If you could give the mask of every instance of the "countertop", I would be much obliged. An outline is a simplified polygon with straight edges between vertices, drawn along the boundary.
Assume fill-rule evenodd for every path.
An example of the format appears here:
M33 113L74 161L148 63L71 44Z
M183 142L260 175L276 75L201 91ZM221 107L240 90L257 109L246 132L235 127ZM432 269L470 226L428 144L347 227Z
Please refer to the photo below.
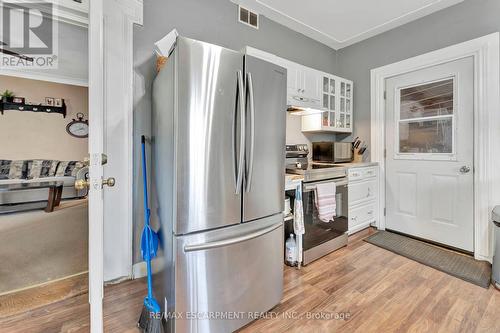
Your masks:
M286 174L285 177L285 190L294 190L300 185L303 180L303 176L294 174Z
M285 186L286 190L293 189L297 186L297 184L304 180L302 175L292 174L286 173L285 178ZM356 168L369 167L373 166L377 166L380 164L377 162L355 162L351 163L336 163L343 166L347 168L347 169Z
M380 164L377 162L353 162L351 163L337 163L338 165L342 165L346 167L347 168L357 168L364 167L377 166Z
M285 173L285 186L286 190L292 189L296 187L298 182L299 183L304 180L304 176L291 173L287 173L286 175ZM374 166L378 166L378 162L355 162L351 163L336 163L348 169L360 168L364 168Z

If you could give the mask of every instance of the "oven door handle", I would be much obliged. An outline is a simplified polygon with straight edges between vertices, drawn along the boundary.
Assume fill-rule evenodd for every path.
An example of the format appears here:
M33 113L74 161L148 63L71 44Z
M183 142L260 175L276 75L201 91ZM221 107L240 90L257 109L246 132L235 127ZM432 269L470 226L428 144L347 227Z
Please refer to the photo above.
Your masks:
M346 180L343 180L339 181L326 181L311 183L307 184L303 184L303 192L308 192L316 189L316 184L324 183L328 183L332 182L335 183L336 186L343 186L348 185L348 181Z

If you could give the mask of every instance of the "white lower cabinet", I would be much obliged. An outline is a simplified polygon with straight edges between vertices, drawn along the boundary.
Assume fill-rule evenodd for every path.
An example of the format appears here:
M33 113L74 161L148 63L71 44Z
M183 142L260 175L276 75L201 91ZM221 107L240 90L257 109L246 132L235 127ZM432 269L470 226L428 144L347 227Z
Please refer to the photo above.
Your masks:
M348 174L349 183L348 186L348 205L349 209L348 216L348 232L351 234L368 227L377 220L378 214L378 166L371 166L364 168L353 168L349 169Z
M353 206L359 203L368 201L372 200L376 197L377 187L377 178L371 178L373 179L356 182L349 183L349 204Z
M356 206L349 207L349 220L348 229L350 234L365 228L369 226L372 223L376 221L376 215L377 203L374 201L370 201L370 202Z

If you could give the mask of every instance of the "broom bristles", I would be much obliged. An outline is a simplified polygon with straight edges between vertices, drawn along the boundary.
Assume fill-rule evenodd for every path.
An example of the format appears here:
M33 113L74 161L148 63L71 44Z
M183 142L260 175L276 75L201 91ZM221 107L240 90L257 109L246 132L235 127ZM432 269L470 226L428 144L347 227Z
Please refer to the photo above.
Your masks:
M162 317L161 315L150 312L146 306L143 307L138 323L138 327L145 333L163 333L164 331L162 323Z

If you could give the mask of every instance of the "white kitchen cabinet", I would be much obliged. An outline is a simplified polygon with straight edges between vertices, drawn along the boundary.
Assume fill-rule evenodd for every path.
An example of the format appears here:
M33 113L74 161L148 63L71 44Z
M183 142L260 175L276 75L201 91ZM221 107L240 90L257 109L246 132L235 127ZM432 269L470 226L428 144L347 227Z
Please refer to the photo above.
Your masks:
M302 132L329 132L352 133L353 107L352 99L353 97L353 82L336 76L323 73L321 77L321 105L323 110L325 110L322 114L302 115Z
M321 109L320 72L310 68L289 61L283 62L280 63L287 69L287 104L300 107L307 107Z
M245 53L274 63L287 69L287 105L295 107L306 108L322 111L324 111L302 116L302 132L329 132L352 133L353 123L353 82L349 80L327 73L316 70L260 50L247 46L244 50Z
M348 173L348 233L351 234L368 227L377 220L378 214L378 166L371 166L367 167L359 167L349 168Z
M304 93L310 98L316 102L319 109L321 106L321 82L322 72L303 66L302 72L303 80L303 85Z
M301 84L299 67L294 63L289 61L283 60L282 61L278 61L278 63L277 64L287 69L287 95L294 94L296 94L300 92L300 86Z
M362 205L356 205L352 206L349 210L349 234L351 234L367 227L373 222L375 221L376 208L376 204L375 200L370 202Z
M373 200L376 195L377 187L377 183L376 179L370 179L357 182L352 182L349 187L349 202L353 204L363 203L361 202Z

